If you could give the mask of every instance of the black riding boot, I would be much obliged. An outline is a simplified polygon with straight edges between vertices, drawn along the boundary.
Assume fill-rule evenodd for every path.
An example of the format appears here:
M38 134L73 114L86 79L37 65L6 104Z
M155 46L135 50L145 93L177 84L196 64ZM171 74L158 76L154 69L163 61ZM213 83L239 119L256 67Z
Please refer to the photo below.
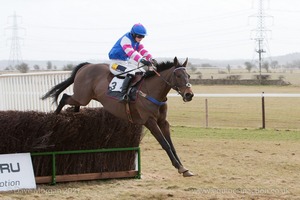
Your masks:
M127 91L133 78L134 78L134 75L130 74L127 74L123 82L122 87L121 93L121 97L120 101L123 102L127 102L129 101L129 97L127 93Z

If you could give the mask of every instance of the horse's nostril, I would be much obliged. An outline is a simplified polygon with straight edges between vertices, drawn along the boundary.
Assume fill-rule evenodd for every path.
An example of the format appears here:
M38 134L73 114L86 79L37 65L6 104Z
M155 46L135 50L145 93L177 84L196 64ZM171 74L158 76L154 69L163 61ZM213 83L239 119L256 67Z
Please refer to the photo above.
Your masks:
M191 100L193 98L194 94L192 93L186 93L185 96L186 99Z

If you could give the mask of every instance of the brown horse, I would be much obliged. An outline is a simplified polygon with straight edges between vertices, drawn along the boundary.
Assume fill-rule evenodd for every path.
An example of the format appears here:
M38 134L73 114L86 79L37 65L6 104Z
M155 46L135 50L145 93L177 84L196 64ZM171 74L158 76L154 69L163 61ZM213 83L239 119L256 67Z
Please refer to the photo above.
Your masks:
M179 173L183 173L183 177L194 176L191 172L183 166L176 152L171 139L169 124L166 119L167 111L167 95L172 88L180 94L185 102L191 101L194 95L191 89L191 85L189 82L189 76L186 70L187 60L181 65L175 57L173 62L163 62L157 65L157 71L148 71L139 83L135 90L136 96L135 101L125 104L114 99L107 94L109 84L113 77L109 70L109 64L95 64L83 63L78 65L73 71L69 78L55 86L47 93L42 98L42 100L52 96L56 102L60 93L74 82L73 92L75 93L72 96L64 94L60 101L55 113L59 114L65 104L76 106L74 110L79 111L79 107L87 105L92 99L99 101L107 111L120 118L131 121L132 123L141 124L148 128L156 139L167 153L174 167L177 168Z

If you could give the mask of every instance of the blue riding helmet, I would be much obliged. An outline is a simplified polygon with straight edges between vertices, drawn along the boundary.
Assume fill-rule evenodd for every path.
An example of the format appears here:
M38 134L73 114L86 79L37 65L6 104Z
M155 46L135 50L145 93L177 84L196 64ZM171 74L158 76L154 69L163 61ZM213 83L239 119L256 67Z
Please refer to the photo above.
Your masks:
M146 29L142 24L138 23L139 24L134 24L131 30L131 34L134 35L138 35L145 36L147 35L147 31Z

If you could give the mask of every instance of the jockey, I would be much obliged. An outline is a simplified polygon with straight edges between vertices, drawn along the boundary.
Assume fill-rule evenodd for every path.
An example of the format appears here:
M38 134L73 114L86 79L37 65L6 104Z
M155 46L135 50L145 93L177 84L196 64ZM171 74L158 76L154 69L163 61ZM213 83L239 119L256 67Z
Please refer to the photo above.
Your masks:
M145 72L145 69L141 68L137 69L140 62L141 63L146 66L151 67L152 65L152 57L150 53L146 50L142 44L140 44L141 41L147 34L146 28L142 24L138 23L133 25L131 31L123 35L115 44L112 48L109 53L109 59L111 60L110 69L111 73L115 75L125 76L122 86L122 90L121 91L122 97L119 101L128 101L127 91L131 82L134 77L136 72Z

